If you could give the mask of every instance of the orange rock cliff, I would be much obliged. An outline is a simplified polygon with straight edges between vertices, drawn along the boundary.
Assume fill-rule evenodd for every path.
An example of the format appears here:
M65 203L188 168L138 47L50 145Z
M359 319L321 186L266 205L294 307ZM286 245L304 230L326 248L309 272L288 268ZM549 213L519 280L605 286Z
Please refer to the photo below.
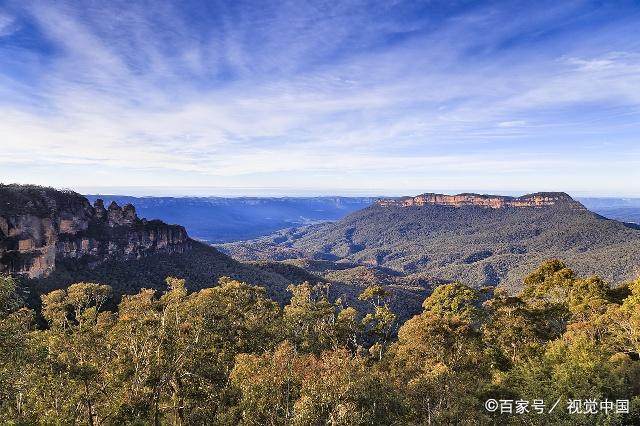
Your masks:
M494 195L485 195L466 193L455 195L448 195L431 193L427 193L413 197L406 197L395 199L382 199L377 201L377 205L385 207L402 207L436 205L453 207L472 206L497 209L500 208L518 208L529 207L538 208L559 205L569 206L573 208L584 208L580 203L572 199L568 194L559 192L554 192L550 193L540 193L530 194L519 197L513 197Z

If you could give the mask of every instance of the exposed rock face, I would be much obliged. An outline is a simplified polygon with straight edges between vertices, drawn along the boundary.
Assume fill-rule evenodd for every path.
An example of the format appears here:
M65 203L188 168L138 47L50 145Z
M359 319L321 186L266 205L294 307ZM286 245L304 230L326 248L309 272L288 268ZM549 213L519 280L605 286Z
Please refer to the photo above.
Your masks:
M32 278L48 276L55 268L57 263L70 261L92 266L114 259L135 259L157 252L183 252L190 249L192 242L182 226L168 225L160 221L148 221L137 217L134 206L128 204L121 208L114 202L105 210L102 200L97 200L92 207L87 199L76 193L34 186L0 185L0 273L22 274Z
M415 197L408 197L397 199L386 199L378 200L377 205L385 207L393 206L400 207L420 206L429 205L437 205L455 207L472 206L497 209L510 207L517 208L529 207L538 208L559 205L565 205L574 208L585 209L580 203L574 200L567 193L538 193L526 195L519 197L514 197L491 195L485 195L466 193L455 195L447 195L430 193L426 193Z

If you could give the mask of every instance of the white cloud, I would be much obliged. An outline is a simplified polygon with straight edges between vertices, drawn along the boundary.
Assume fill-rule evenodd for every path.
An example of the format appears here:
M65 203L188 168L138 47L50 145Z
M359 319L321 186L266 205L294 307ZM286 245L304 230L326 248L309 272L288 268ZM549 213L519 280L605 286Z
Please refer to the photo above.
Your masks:
M508 128L517 127L521 127L525 125L526 125L526 121L522 120L514 120L512 121L505 121L498 123L498 127Z
M33 69L38 75L37 102L25 103L24 98L36 98L36 91L11 80L0 80L0 90L14 96L0 102L1 164L20 164L27 168L55 164L66 170L90 167L105 174L118 173L117 179L137 179L142 172L163 170L173 179L214 181L218 178L239 178L260 175L256 183L280 182L298 174L368 174L373 181L386 172L416 176L441 173L454 180L461 170L482 176L483 171L515 175L543 169L579 168L591 160L574 163L560 155L582 144L574 138L592 128L603 132L620 123L586 121L570 127L574 106L602 104L604 118L608 107L637 108L640 104L640 57L615 45L615 52L585 52L583 45L612 49L586 37L583 43L557 51L543 51L515 59L509 52L484 56L478 53L501 43L530 22L550 20L551 12L495 27L505 17L499 12L450 20L436 28L392 46L332 52L357 36L361 45L373 44L377 32L400 30L389 23L373 22L356 12L358 4L346 2L330 16L312 8L283 6L256 16L251 11L225 16L213 30L192 29L170 5L147 12L134 5L118 11L98 9L96 17L86 17L67 3L34 3L28 8L46 37L60 49L56 56L49 58L45 68L36 61ZM533 141L560 137L573 139L544 147L552 152L541 155ZM523 150L503 152L504 139ZM571 9L563 5L556 13L561 16ZM322 56L334 54L333 61L321 61Z
M14 33L19 28L14 17L0 11L0 37L8 36Z

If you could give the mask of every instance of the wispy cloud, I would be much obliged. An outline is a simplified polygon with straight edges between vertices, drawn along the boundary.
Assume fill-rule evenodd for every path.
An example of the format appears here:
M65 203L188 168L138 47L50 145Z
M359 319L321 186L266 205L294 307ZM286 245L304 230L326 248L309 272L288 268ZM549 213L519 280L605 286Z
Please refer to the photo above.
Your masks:
M18 26L14 17L5 13L0 10L0 37L8 36L18 30Z
M0 146L2 150L0 180L18 180L74 187L78 175L93 170L81 184L137 185L151 181L158 185L230 185L270 186L298 181L306 185L334 187L386 187L391 181L400 186L459 185L462 178L489 189L518 185L525 191L541 183L531 175L542 172L561 189L588 191L589 187L611 186L611 192L631 192L638 168L630 165L640 157L636 135L640 127L640 47L628 35L640 22L636 6L618 12L584 2L564 2L545 5L479 5L463 8L436 3L420 6L413 2L293 2L156 2L153 8L134 2L11 3L8 9L27 24L0 43L0 70ZM5 27L4 20L0 12L0 36Z

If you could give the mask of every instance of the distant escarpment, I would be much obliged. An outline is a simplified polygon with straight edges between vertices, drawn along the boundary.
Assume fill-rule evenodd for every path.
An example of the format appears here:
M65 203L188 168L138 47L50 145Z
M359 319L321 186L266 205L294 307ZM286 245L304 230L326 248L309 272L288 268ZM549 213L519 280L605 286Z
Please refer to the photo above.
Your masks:
M281 231L271 236L251 241L222 245L222 249L240 260L257 260L311 259L393 270L411 280L436 282L457 280L475 287L499 285L518 289L526 273L547 259L560 258L581 274L597 274L615 284L634 278L640 270L640 230L632 225L604 218L590 211L565 193L538 193L518 197L471 194L449 195L427 194L411 197L378 201L373 205L347 216L340 221Z
M456 195L449 195L430 193L421 194L415 197L405 197L398 199L382 199L377 201L377 205L387 207L404 207L433 205L448 206L453 207L472 206L499 209L497 208L524 208L528 207L535 208L546 207L560 205L566 206L578 209L584 209L584 206L571 198L568 194L560 192L541 192L517 197L513 197L493 195L484 195L469 193L464 193Z
M0 185L0 273L8 273L33 278L47 277L62 263L93 267L110 260L125 260L138 259L154 253L181 253L189 249L192 243L183 226L169 225L159 221L138 218L134 207L129 204L122 207L113 202L106 209L100 199L92 205L82 196L74 192L34 186L12 185Z

